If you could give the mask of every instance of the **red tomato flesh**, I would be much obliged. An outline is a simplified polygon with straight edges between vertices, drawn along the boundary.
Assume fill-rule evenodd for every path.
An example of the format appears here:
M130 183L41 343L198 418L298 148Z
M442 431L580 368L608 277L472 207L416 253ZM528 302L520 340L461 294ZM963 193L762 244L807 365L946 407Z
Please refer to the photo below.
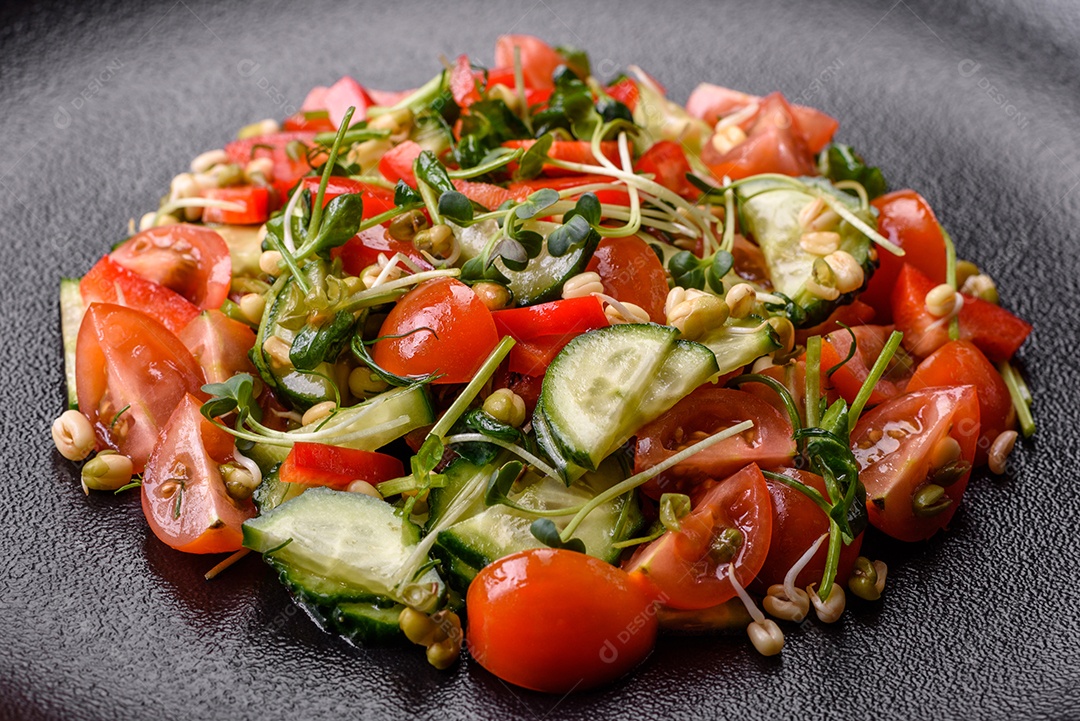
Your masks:
M222 383L238 373L258 375L248 355L257 338L251 327L228 317L218 310L209 310L200 314L179 332L178 337L189 350L202 369L206 383Z
M79 409L90 421L94 428L98 449L111 448L131 457L136 474L141 472L162 428L178 403L188 393L200 394L203 383L202 371L182 342L170 331L151 317L127 307L103 303L92 303L87 310L79 330L76 351L76 372Z
M852 327L850 331L841 329L830 333L823 339L820 364L823 386L830 386L850 404L856 397L881 352L893 329L888 326L863 325ZM912 372L912 361L901 348L896 353L872 391L868 403L873 406L899 395L905 391ZM851 349L853 335L856 348L855 353L847 362L843 363ZM835 368L830 378L827 374Z
M695 494L690 514L680 519L681 530L668 532L635 552L624 568L632 575L640 576L655 592L655 598L663 604L676 609L704 609L723 603L736 595L728 573L728 563L733 564L739 583L744 587L756 577L767 557L772 531L772 507L768 487L757 465L751 464L725 480ZM714 546L719 537L737 530L738 543L734 555Z
M270 195L269 189L264 186L234 186L236 187L216 188L204 191L203 196L209 199L225 201L243 206L243 210L231 210L214 207L203 208L203 222L236 225L256 225L264 223L269 217Z
M199 314L199 308L178 294L165 287L153 282L113 261L109 256L105 256L80 280L80 291L84 304L103 303L122 305L146 314L173 332L178 332Z
M190 553L223 553L239 550L242 545L242 523L256 514L251 500L237 501L228 495L220 470L222 464L235 462L233 437L200 414L200 399L188 394L181 401L171 416L147 464L141 489L143 511L152 531L161 541L178 550Z
M469 653L480 665L504 681L533 690L551 693L563 693L591 688L611 682L637 666L653 648L658 628L655 606L623 571L597 558L567 550L540 548L509 555L482 569L471 584L466 598L469 615L466 640Z
M789 463L795 452L790 420L768 402L751 393L706 384L694 391L661 416L638 430L635 454L635 473L641 472L662 462L680 450L718 431L746 420L753 420L754 427L695 454L643 485L640 489L648 496L658 500L663 493L672 492L690 493L698 486L710 480L725 478L752 462L769 468Z
M619 238L603 238L586 267L588 271L596 272L600 277L605 293L621 301L633 303L645 310L654 323L666 323L665 305L668 291L667 275L658 257L643 239L637 236Z
M981 433L977 442L975 461L979 465L985 462L989 448L998 435L1014 426L1014 410L1007 386L997 370L977 347L967 341L951 341L940 348L919 364L907 387L909 391L930 387L974 386L977 392Z
M220 235L212 229L189 224L176 224L148 229L133 236L110 254L110 259L145 278L176 292L200 308L218 308L228 295L231 281L232 265L228 246Z
M363 201L363 212L362 217L366 220L383 213L396 207L394 201L392 192L380 187L340 176L331 176L324 191L323 202L323 208L336 197L347 194L361 194ZM321 179L317 177L307 177L302 180L301 188L310 191L313 201L317 194Z
M955 513L968 482L970 470L945 487L945 495L952 501L946 509L930 517L917 517L913 509L913 497L924 484L932 482L930 460L935 445L949 435L960 444L962 460L972 464L980 431L979 405L973 385L947 388L927 388L911 392L887 402L863 415L859 420L852 435L852 449L860 468L860 477L867 490L867 506L870 523L887 534L902 541L916 541L926 539L948 524Z

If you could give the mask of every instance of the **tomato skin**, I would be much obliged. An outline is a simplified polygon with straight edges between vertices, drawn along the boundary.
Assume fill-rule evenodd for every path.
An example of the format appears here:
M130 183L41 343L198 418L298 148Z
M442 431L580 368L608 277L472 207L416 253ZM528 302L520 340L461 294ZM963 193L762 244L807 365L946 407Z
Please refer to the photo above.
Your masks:
M655 606L623 571L594 557L561 549L540 548L520 552L501 559L481 570L468 589L467 602L469 613L466 640L470 654L480 665L504 681L536 691L559 693L588 689L613 681L639 664L653 648L658 628Z
M912 264L937 285L946 281L946 253L945 242L935 214L925 199L914 190L897 190L875 199L871 203L879 211L877 227L879 233L906 251L906 256L899 257L884 249L878 249L879 265L859 299L875 308L878 322L887 323L892 321L891 293L904 262Z
M491 210L497 208L506 201L515 199L514 194L507 189L497 185L476 181L472 181L461 179L453 179L452 181L456 189L471 200Z
M754 583L755 588L765 593L770 585L782 584L788 571L818 538L829 531L829 520L825 513L803 493L782 483L766 479L773 507L772 532L768 555ZM803 590L811 583L820 584L828 553L827 539L796 578L795 586ZM861 532L849 545L842 545L836 578L838 583L845 584L850 575L860 551L864 536ZM823 494L827 493L823 479L817 474L793 468L780 468L777 472L795 479Z
M560 191L592 184L610 184L613 180L608 176L576 174L568 176L553 178L541 178L532 180L511 182L508 186L508 190L514 200L523 201L531 193L542 188L549 188ZM625 190L602 190L596 192L597 199L602 203L629 206L629 197Z
M76 352L76 372L79 409L90 421L94 428L98 450L112 448L131 458L135 473L141 472L162 428L178 403L188 393L202 394L203 376L199 366L180 340L164 326L149 316L127 307L103 303L92 303L87 310L79 330Z
M274 186L283 190L287 190L312 169L303 151L291 158L287 149L295 140L309 147L314 147L314 140L316 133L308 131L295 131L293 132L281 132L234 141L227 144L224 149L232 162L245 167L254 158L266 157L271 159L273 163Z
M889 326L864 325L851 327L850 332L842 329L829 333L823 340L821 351L822 386L834 388L849 404L853 402L881 352L893 328ZM872 391L868 403L873 406L902 394L908 385L912 369L911 361L901 348L897 353ZM856 351L853 357L841 366L851 347L853 334L855 339ZM836 367L830 378L827 372Z
M390 455L375 452L316 443L296 442L279 469L279 477L282 482L324 486L344 491L354 480L363 480L373 484L405 475L402 461Z
M229 249L223 238L212 229L188 224L177 224L148 229L133 236L110 254L110 259L145 278L178 293L195 305L205 309L218 308L227 297L231 283L232 265Z
M977 347L966 341L949 341L919 364L908 386L909 391L930 387L971 385L975 387L978 398L980 426L981 431L977 444L975 459L976 466L985 463L989 448L998 435L1014 426L1013 405L1006 385L1000 374Z
M924 358L948 342L948 325L931 315L924 305L926 296L937 284L912 265L904 264L892 293L893 316L898 330L904 332L904 347L919 358ZM958 316L960 339L971 341L993 362L1008 361L1031 333L1032 326L1003 308L971 296L964 296L964 303Z
M387 151L379 161L378 167L381 174L392 183L401 180L414 189L418 186L413 167L415 161L424 150L414 141L406 140Z
M653 174L656 182L683 197L694 201L701 193L687 180L686 175L692 170L682 148L679 144L669 140L662 140L655 143L641 156L635 167L636 172Z
M556 140L552 144L548 154L549 159L573 163L596 164L590 143L585 141L562 141ZM619 162L618 144L614 141L602 141L600 145L600 152L609 160L615 163ZM542 174L550 176L574 176L579 175L576 171L566 170L545 162L542 167ZM503 147L514 149L522 148L527 150L535 144L536 140L511 140L503 143ZM511 172L518 168L517 163L511 163L506 167ZM611 182L610 177L606 182Z
M179 332L178 337L188 349L201 368L206 383L222 383L238 373L248 373L257 377L256 371L249 358L248 353L256 341L256 334L249 326L228 317L218 310L209 310L200 314Z
M270 194L267 187L252 185L210 189L203 192L203 196L209 199L220 200L244 205L244 210L236 211L213 207L203 208L203 221L207 223L215 223L235 225L255 225L264 223L269 217Z
M379 332L384 339L374 344L373 360L386 371L403 376L421 376L436 372L442 374L434 383L461 383L469 381L498 343L499 336L489 310L468 286L456 280L445 278L437 278L423 283L399 299L385 320Z
M725 480L694 494L691 513L681 519L681 531L668 531L659 538L638 549L624 567L631 576L641 576L643 582L655 589L656 599L672 608L693 610L715 606L735 597L735 591L727 572L718 572L718 563L710 557L710 547L716 534L727 528L737 528L743 539L731 560L740 584L745 587L756 577L767 555L772 531L772 509L768 487L758 465L750 464Z
M808 338L817 335L824 336L843 329L841 323L850 327L871 324L875 319L875 309L857 299L851 303L840 306L830 314L826 320L817 325L806 328L796 329L795 336L795 344L805 346Z
M388 259L399 253L409 258L420 267L424 269L431 269L431 263L411 244L391 238L382 225L364 230L340 247L332 249L331 258L341 258L344 270L351 275L359 276L365 268L377 262L379 254L383 255Z
M239 550L242 545L242 523L256 514L251 500L239 502L228 496L219 468L222 463L235 462L233 454L234 442L229 434L203 417L200 412L201 400L188 394L180 402L164 429L160 440L147 463L141 490L143 510L151 529L160 540L171 547L187 553L223 553ZM176 481L183 481L182 491L176 489Z
M344 76L327 89L323 97L323 102L327 110L329 119L335 130L339 128L349 107L355 107L350 123L365 120L367 109L375 103L366 90L355 80L348 76Z
M867 490L867 507L870 523L893 538L910 542L926 539L948 524L955 513L969 480L970 470L945 488L945 494L953 502L940 513L923 519L914 515L911 498L928 480L930 455L934 445L949 434L960 444L962 460L972 464L980 431L979 408L976 391L972 385L945 388L925 388L911 392L880 405L860 418L851 436L853 452L860 468L860 477ZM889 430L909 433L898 440L887 434Z
M662 415L638 431L635 452L635 473L641 472L662 462L693 441L689 438L696 430L709 434L748 419L754 421L754 429L717 443L685 460L644 484L640 489L649 497L657 499L665 492L688 493L705 482L729 476L750 463L771 467L789 463L795 452L790 420L768 402L753 394L706 384L691 393Z
M632 79L625 77L605 90L614 99L625 104L632 112L636 107L639 95L638 87Z
M515 47L519 49L524 83L528 89L554 90L553 74L557 67L565 63L563 57L545 42L533 36L520 34L522 35L502 35L496 40L495 55L495 67L511 68L515 66Z
M100 303L121 304L148 315L164 325L170 331L177 332L198 315L199 309L181 296L165 287L151 281L113 261L109 256L105 256L80 280L80 291L84 304Z
M658 257L643 239L635 235L621 238L603 238L589 262L587 270L599 274L605 293L621 301L634 303L646 311L653 322L666 323L665 305L668 291L667 275Z
M347 194L361 194L363 202L363 209L362 218L366 220L383 213L394 208L393 193L382 188L345 177L337 176L331 176L324 191L323 202L323 208L336 197ZM301 182L301 188L309 190L313 198L312 203L317 194L321 179L316 177L306 177Z
M327 117L308 117L305 112L312 112L301 110L285 119L282 123L282 130L289 132L297 131L308 132L332 132L337 129L333 122ZM313 110L326 110L320 107ZM325 91L326 87L321 89Z

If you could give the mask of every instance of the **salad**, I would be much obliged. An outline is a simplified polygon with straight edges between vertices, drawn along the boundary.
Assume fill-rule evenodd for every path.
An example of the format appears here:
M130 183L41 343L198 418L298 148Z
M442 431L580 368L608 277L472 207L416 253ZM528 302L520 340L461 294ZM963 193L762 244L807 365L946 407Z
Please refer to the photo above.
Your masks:
M659 632L710 633L743 629L760 654L777 655L794 623L838 621L848 604L879 601L888 570L873 554L874 533L914 543L948 528L976 467L1003 474L1017 438L1035 432L1030 395L1013 359L1032 328L1000 305L993 279L957 254L926 200L913 190L889 190L881 170L835 139L838 121L812 108L702 83L681 107L643 70L597 79L584 52L521 35L500 37L491 69L460 56L417 90L375 91L348 77L311 91L298 114L247 126L226 147L201 154L173 180L167 196L83 276L60 284L69 405L51 429L59 453L80 465L83 491L139 494L148 525L162 543L186 553L229 554L207 573L209 579L252 552L259 554L318 625L359 645L414 642L438 669L452 666L464 648L486 670L520 687L559 693L606 684L647 657Z

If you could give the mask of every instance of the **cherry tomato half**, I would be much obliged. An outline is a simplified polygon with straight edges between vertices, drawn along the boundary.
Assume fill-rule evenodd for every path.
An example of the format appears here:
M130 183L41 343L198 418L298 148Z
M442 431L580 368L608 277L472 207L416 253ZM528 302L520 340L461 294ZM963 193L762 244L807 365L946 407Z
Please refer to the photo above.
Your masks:
M221 311L212 310L203 312L182 329L178 336L201 367L206 383L222 383L240 372L257 375L248 355L257 338L251 327L225 316Z
M680 519L681 530L670 531L635 552L625 567L631 575L640 577L646 586L653 589L656 600L675 609L701 609L718 605L734 597L735 591L728 574L728 563L733 564L740 584L745 587L757 576L767 556L772 532L772 502L764 477L756 464L751 464L725 480L695 495L690 514Z
M174 291L201 308L219 308L227 296L231 282L232 264L228 246L218 233L208 228L185 224L176 224L148 229L133 236L109 255L110 259L145 278Z
M158 538L171 547L190 553L221 553L239 550L242 544L242 523L256 514L251 500L237 501L228 495L220 470L222 464L234 462L232 436L203 417L200 412L200 399L188 394L183 398L170 418L147 464L141 489L143 510L151 529Z
M790 462L795 450L790 419L761 397L744 391L711 386L707 384L695 390L662 415L639 430L635 452L635 472L641 472L662 462L680 450L714 433L746 420L754 421L754 427L743 433L715 444L683 461L642 486L642 492L656 500L665 492L689 493L697 486L707 481L725 478L752 462L770 468Z
M924 540L948 524L955 513L968 482L970 470L950 479L938 482L931 466L937 445L950 436L959 444L961 461L971 465L980 429L978 400L973 385L947 388L926 388L909 393L882 404L861 417L852 434L852 449L860 468L859 476L867 490L867 506L870 523L892 537L905 541ZM915 512L913 501L920 489L930 483L943 486L947 503L931 514Z
M636 236L619 238L606 238L601 241L587 267L588 271L596 272L600 277L605 293L621 301L633 303L645 310L653 322L666 323L665 305L668 289L666 273L658 257L644 240Z
M469 287L459 281L447 278L438 278L421 284L402 297L387 316L379 332L381 339L374 345L373 358L377 365L394 374L404 376L420 376L436 373L442 374L433 383L464 383L470 380L500 340L490 311Z
M133 309L110 304L94 303L87 310L79 330L76 354L76 372L79 409L94 425L98 449L113 448L131 458L136 473L141 472L162 428L181 399L188 393L199 393L204 381L202 371L183 344L172 332L150 317Z
M657 631L656 608L645 593L621 570L597 558L568 550L537 548L507 556L482 569L470 585L467 596L468 619L467 640L469 653L485 669L507 682L537 691L560 693L591 688L615 680L639 664L653 648Z

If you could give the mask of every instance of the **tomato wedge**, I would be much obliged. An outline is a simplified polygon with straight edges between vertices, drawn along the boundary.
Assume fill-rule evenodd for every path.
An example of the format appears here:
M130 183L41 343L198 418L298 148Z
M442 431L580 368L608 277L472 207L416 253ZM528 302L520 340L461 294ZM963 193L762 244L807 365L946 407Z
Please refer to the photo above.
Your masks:
M126 307L103 303L92 303L87 309L78 333L76 352L76 372L79 409L90 421L94 428L98 449L111 448L132 458L135 473L141 472L161 430L178 403L188 393L198 394L203 383L201 369L182 342L164 326L145 314Z
M762 98L738 91L706 83L702 83L694 89L687 102L686 109L689 114L702 119L714 126L720 118L741 110L754 102L762 102ZM791 104L789 112L799 129L800 135L811 153L819 153L831 140L839 126L838 121L824 113L811 107Z
M662 324L666 322L665 305L668 291L667 274L655 252L638 235L619 238L603 238L589 262L586 270L596 272L600 277L605 293L621 301L634 303L646 311L652 321Z
M242 523L256 514L251 500L237 501L228 495L220 470L222 464L235 462L233 437L200 414L201 401L194 396L188 395L182 399L170 418L146 466L141 491L143 511L152 531L164 543L178 550L190 553L223 553L239 550L242 545Z
M470 199L490 210L496 209L506 201L515 199L522 200L527 193L518 198L509 190L500 186L488 183L458 179L453 179L452 181L456 189Z
M307 151L314 147L314 140L316 133L295 131L274 133L230 142L223 148L232 162L245 167L252 159L263 157L271 158L273 165L274 186L284 192L292 188L299 179L311 171L312 167L307 158Z
M84 304L105 303L122 305L146 314L173 332L178 332L199 314L199 308L168 288L151 281L113 261L109 256L105 256L80 280L80 291Z
M515 67L515 48L518 48L523 74L525 86L532 89L554 89L553 74L559 65L565 64L564 58L549 45L535 36L523 35L502 35L496 40L495 55L495 67L508 68Z
M439 278L424 282L400 298L383 323L378 335L384 339L374 344L373 359L381 368L400 376L422 376L434 373L440 374L434 383L462 383L470 380L499 342L499 336L489 310L470 288L459 281L447 278Z
M860 477L867 490L867 506L870 523L887 534L902 541L924 540L948 524L955 513L968 482L970 469L949 482L938 483L930 463L938 444L950 436L959 444L961 462L973 463L980 426L979 406L975 389L972 385L946 388L925 388L900 396L877 407L860 418L852 435L852 449L860 468ZM916 514L913 501L917 493L928 483L944 485L946 503L937 512Z
M772 505L768 487L757 465L751 464L725 480L695 495L691 512L680 520L681 531L669 531L636 552L625 566L627 572L642 579L647 587L655 588L655 598L665 605L678 609L700 609L715 606L734 597L735 591L728 574L728 563L733 564L740 584L745 587L757 576L768 553L772 531Z
M323 444L298 442L293 447L279 469L280 481L315 486L326 486L340 490L346 489L352 481L361 480L374 484L405 475L403 463L397 458L382 453Z
M893 316L898 330L904 331L904 346L916 356L924 358L948 342L948 323L932 316L926 308L925 297L937 284L910 264L904 264L892 293ZM964 303L959 314L960 339L972 342L993 362L1007 361L1015 354L1032 330L1032 326L1003 308L971 296L964 296Z
M542 188L550 188L558 191L597 184L610 184L614 181L611 177L600 175L587 175L580 174L554 178L542 178L533 180L512 182L507 186L513 200L523 201L530 194ZM617 205L629 205L629 196L625 190L612 189L595 191L598 200L602 203Z
M653 144L641 157L635 166L635 170L640 173L652 174L656 182L683 197L694 200L701 194L687 179L686 175L692 171L683 148L679 144L669 140L662 140Z
M186 224L176 224L145 230L133 236L110 254L110 259L145 278L174 291L201 308L218 308L228 295L231 281L232 265L229 248L220 234L209 228Z
M981 432L977 445L975 460L977 465L986 462L988 449L1001 432L1014 427L1014 410L1007 386L997 370L977 347L967 341L951 341L940 348L919 364L907 387L909 391L930 387L972 385L977 391Z
M875 309L878 322L887 323L893 319L890 295L905 262L910 263L938 285L946 281L946 250L944 237L936 216L926 200L914 190L898 190L875 199L872 204L878 211L877 229L880 234L905 250L906 256L900 257L882 249L878 253L879 263L866 288L860 295L860 299Z
M331 249L332 258L341 258L344 270L351 275L359 276L365 268L377 262L380 254L389 259L399 253L407 257L422 269L432 269L431 263L411 244L391 238L382 225L362 231L338 248Z
M625 106L632 111L636 108L639 95L638 87L633 80L624 76L623 78L606 89L607 94L617 101L622 102Z
M680 450L711 434L746 420L752 420L755 426L746 432L715 444L683 461L642 486L642 492L658 500L663 492L687 493L706 481L724 478L750 463L771 467L789 463L795 452L792 427L788 418L765 400L748 392L706 385L694 391L661 416L638 430L635 454L635 473L641 472L662 462Z
M389 182L394 183L401 180L414 189L418 186L413 167L415 161L424 150L414 141L406 140L386 152L379 161L378 167L380 172Z
M270 195L269 189L264 186L252 185L210 189L203 192L205 198L239 204L243 206L243 210L230 210L214 207L208 207L203 209L203 222L235 225L256 225L264 223L269 217Z
M863 325L852 327L850 331L841 329L828 334L823 340L821 354L821 368L823 385L831 385L849 404L853 402L881 352L893 329L888 326ZM905 391L913 369L912 361L901 347L887 367L885 373L874 387L868 402L872 406L897 396ZM844 362L851 350L854 337L855 352L851 359Z
M825 513L803 493L782 483L767 479L773 510L772 531L768 554L754 584L756 589L764 593L772 584L781 584L789 570L819 537L829 532L829 520ZM825 568L829 543L825 541L797 577L795 586L803 590L811 583L820 583ZM838 583L845 584L858 557L864 535L860 533L851 544L842 546L836 578ZM827 493L824 481L819 475L795 468L780 468L777 472L799 481L823 494Z
M593 164L597 162L593 155L591 144L585 141L557 141L553 142L547 156L552 160L582 164ZM600 144L600 152L609 160L615 163L619 163L619 154L617 141L605 141ZM575 171L567 170L545 162L542 167L542 173L551 176L557 176L580 175ZM521 148L528 150L537 141L533 140L512 140L502 143L503 147L514 149ZM517 168L517 163L511 163L507 167L511 172Z
M655 606L624 572L596 558L568 550L537 548L507 556L481 570L469 587L467 598L469 613L467 644L471 656L483 667L504 681L537 691L563 693L590 688L614 680L636 666L652 649L658 630Z
M362 218L366 220L383 213L396 207L392 192L378 186L339 176L330 176L323 197L323 208L336 197L347 194L361 194L363 201L363 209ZM306 177L301 182L301 188L306 189L311 193L314 203L314 198L317 194L321 179L317 177Z
M302 110L286 118L282 123L282 130L287 131L322 132L332 132L337 129L326 113L324 107L309 111ZM321 109L322 115L318 114Z
M238 373L257 375L248 354L257 339L251 327L228 317L218 310L210 310L202 313L181 330L178 336L201 367L206 383L222 383Z
M375 104L366 90L355 80L348 76L344 76L327 89L323 97L323 103L328 113L328 117L335 130L339 128L349 107L355 107L350 123L354 123L366 119L367 108Z

